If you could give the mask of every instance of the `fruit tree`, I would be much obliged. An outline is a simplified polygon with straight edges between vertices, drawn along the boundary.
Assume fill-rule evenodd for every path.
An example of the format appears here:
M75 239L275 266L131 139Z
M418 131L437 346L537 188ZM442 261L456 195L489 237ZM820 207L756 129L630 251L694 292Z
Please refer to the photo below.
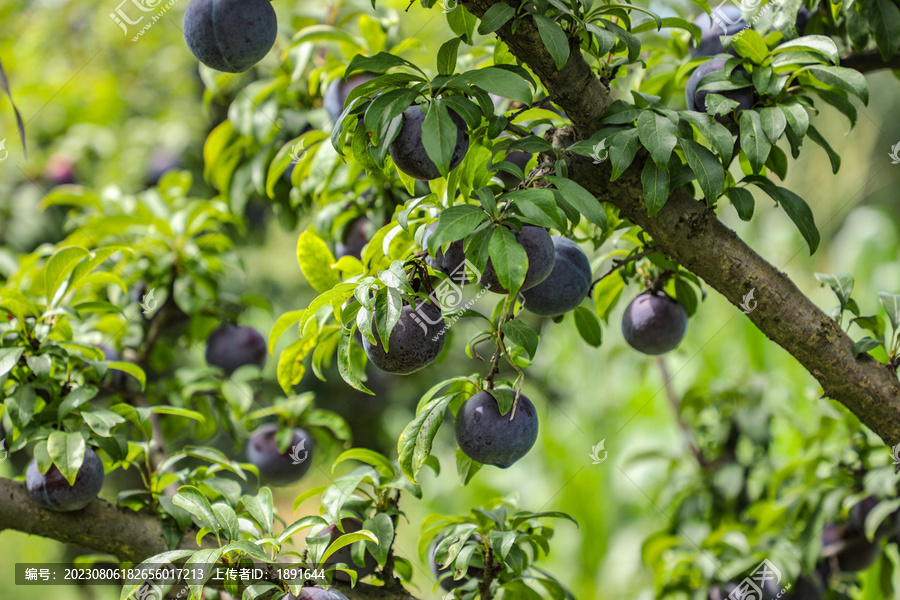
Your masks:
M137 0L114 7L94 1L12 3L0 11L21 38L0 44L5 111L0 215L0 540L7 538L9 596L31 593L46 568L73 598L322 600L656 598L859 599L900 597L900 308L896 190L900 142L884 145L900 95L900 6L897 0L767 0L630 3L593 0L443 0L301 3L261 0ZM869 208L855 230L848 206ZM878 137L875 168L861 158Z

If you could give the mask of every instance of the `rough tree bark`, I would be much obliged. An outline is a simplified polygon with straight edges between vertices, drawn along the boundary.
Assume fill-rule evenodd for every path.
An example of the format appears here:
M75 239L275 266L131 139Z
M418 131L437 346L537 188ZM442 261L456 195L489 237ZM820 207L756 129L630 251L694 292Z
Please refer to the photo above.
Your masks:
M865 355L857 359L852 352L853 342L838 325L808 299L786 275L764 260L733 232L722 224L703 202L694 199L684 187L674 190L663 209L652 218L647 217L640 176L647 153L640 153L631 167L615 182L610 182L611 166L607 162L598 166L584 157L566 154L570 177L601 200L617 206L623 215L649 233L665 253L703 279L737 307L746 293L755 288L759 306L748 316L762 332L793 355L822 385L825 395L843 404L889 445L900 443L900 384L894 371ZM553 101L563 108L573 124L573 128L559 130L554 137L557 146L563 148L575 141L588 138L598 129L596 119L612 102L608 86L601 82L579 52L577 39L570 38L570 57L562 69L558 71L532 22L521 22L513 35L510 22L495 32L514 55L528 65L547 88ZM841 64L867 70L897 67L898 57L884 63L874 50L844 57ZM497 0L464 0L461 4L480 18ZM517 7L519 3L514 0L507 3Z

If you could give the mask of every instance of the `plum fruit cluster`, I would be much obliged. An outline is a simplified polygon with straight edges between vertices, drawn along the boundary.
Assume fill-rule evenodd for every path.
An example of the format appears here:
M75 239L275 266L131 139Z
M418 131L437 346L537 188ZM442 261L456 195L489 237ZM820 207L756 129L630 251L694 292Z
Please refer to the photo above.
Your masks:
M629 304L624 313L622 321L622 333L625 340L631 347L645 354L652 355L664 354L676 348L683 339L687 329L688 317L687 311L680 303L663 292L656 292L651 290L639 295Z
M277 438L279 428L274 424L266 424L256 430L250 439L246 449L247 460L258 468L261 480L272 485L283 486L291 484L303 477L308 471L312 462L314 444L309 434L301 428L293 428L291 441L286 450L282 452L279 448Z
M222 72L239 73L247 71L264 57L273 46L277 33L277 21L276 14L269 0L191 0L185 12L183 27L184 37L188 47L197 59L209 67Z
M226 323L219 326L207 339L205 356L208 364L222 369L228 376L239 368L246 365L256 365L260 368L264 367L267 355L267 344L265 339L258 331L251 327L234 325Z
M367 338L363 337L363 348L370 361L381 370L389 373L406 375L418 371L434 361L444 348L443 332L445 325L440 308L428 303L420 303L415 310L410 304L404 302L399 319L390 335L386 351L376 329L373 333L376 343L370 342Z
M352 558L352 544L341 548L334 552L327 561L328 566L343 563L348 569L356 572L358 580L372 574L378 566L377 560L369 551L365 549L363 566L356 564ZM353 517L346 517L340 520L344 530L342 533L334 523L325 528L317 537L329 537L329 545L346 533L353 533L362 530L364 524L360 519ZM350 576L342 571L334 571L333 577L335 581L350 582Z
M536 410L531 401L523 394L519 394L515 415L500 413L498 403L490 393L483 391L472 396L460 407L455 419L455 436L460 449L466 456L480 463L493 465L504 469L509 467L525 455L536 442L538 431L538 420Z
M558 316L575 309L586 297L591 286L592 273L590 263L586 255L576 243L566 237L552 236L555 258L551 272L544 280L522 292L526 309L535 314L546 316Z
M419 107L414 105L405 110L402 117L402 123L399 133L389 147L389 152L397 168L410 177L420 180L432 180L441 177L439 169L429 157L424 147L422 127L424 123L426 115ZM456 142L450 163L450 171L459 165L465 156L469 146L469 137L463 120L453 110L449 109L450 118L457 127L457 137Z
M69 512L83 509L96 497L103 485L105 474L102 461L93 449L87 447L82 465L76 475L74 482L71 486L54 464L45 474L40 472L36 459L31 459L26 471L26 490L35 502L46 509L59 512Z

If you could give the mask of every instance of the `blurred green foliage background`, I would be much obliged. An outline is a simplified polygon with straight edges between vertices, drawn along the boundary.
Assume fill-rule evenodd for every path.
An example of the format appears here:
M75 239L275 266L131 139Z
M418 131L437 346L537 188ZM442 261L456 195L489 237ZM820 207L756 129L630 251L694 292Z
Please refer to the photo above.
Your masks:
M515 496L523 509L568 511L581 527L560 521L547 567L580 598L653 598L653 566L643 562L642 545L651 534L671 526L665 502L694 461L665 391L658 362L627 349L618 333L622 304L610 318L599 350L578 342L571 319L557 325L531 317L542 333L542 343L525 389L538 408L541 427L537 447L507 472L487 467L464 489L454 473L452 428L444 427L435 444L444 468L439 477L423 470L424 500L404 499L410 523L402 527L396 549L420 567L416 577L422 597L437 598L427 565L417 558L418 526L428 513L461 514L493 497ZM29 160L25 161L7 98L0 101L0 138L5 137L9 158L0 165L0 273L9 268L8 252L25 252L62 237L62 212L39 212L37 205L70 164L74 181L99 189L112 184L132 193L153 182L154 163L172 161L195 172L196 194L213 194L202 185L202 145L212 125L224 117L221 102L205 97L197 62L183 43L179 23L189 0L181 0L135 43L110 18L116 0L7 0L0 4L0 55L28 132ZM741 222L726 204L721 217L770 262L786 271L801 289L827 311L836 303L832 294L817 283L813 272L852 272L858 282L854 295L865 314L878 310L877 291L900 292L898 241L900 165L892 165L887 153L900 139L900 97L895 76L886 71L870 76L872 104L860 108L859 124L849 135L847 119L827 109L814 122L844 159L840 174L832 175L826 154L816 146L806 148L785 185L809 201L822 234L821 250L811 258L794 225L764 197L757 195L757 217L750 223ZM693 388L734 388L758 393L764 407L774 415L772 469L786 467L814 454L840 461L850 446L855 419L834 402L819 399L819 386L781 349L768 341L742 314L713 291L691 321L686 342L665 359L676 395ZM434 378L483 370L483 365L466 357L462 348L471 326L463 322L452 329L450 351L435 365L411 378L381 377L382 394L374 398L360 396L334 377L326 386L307 373L303 385L318 391L318 402L351 418L358 441L395 455L396 437L413 415L418 398ZM305 224L286 232L270 218L262 234L241 243L246 275L225 283L235 291L251 290L270 299L272 314L254 309L246 320L266 332L277 314L304 307L313 296L294 262L295 239ZM45 599L50 588L14 586L13 562L67 560L62 544L5 531L0 536L0 598ZM431 65L439 44L450 36L441 13L396 0L378 2L378 12L395 11L404 34L420 41L409 56ZM328 8L275 0L281 31L273 55L310 13ZM323 471L314 469L301 485L278 491L280 513L289 520L294 496L302 490L328 482ZM54 600L117 598L116 588L53 587ZM605 462L593 465L589 453L602 439L609 454ZM22 474L12 460L0 465L0 475L10 477ZM656 6L655 10L697 13L696 8ZM246 78L233 75L231 95L237 95ZM866 585L861 598L880 598L874 585ZM319 456L319 465L327 472L330 458ZM674 457L680 468L671 468L665 457ZM878 463L891 462L886 448ZM274 379L274 359L266 371ZM626 298L639 290L625 289Z

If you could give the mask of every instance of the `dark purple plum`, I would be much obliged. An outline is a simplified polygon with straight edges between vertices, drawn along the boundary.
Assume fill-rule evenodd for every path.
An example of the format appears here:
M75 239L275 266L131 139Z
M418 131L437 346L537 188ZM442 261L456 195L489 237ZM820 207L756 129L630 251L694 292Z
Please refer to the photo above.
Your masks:
M735 35L748 26L742 15L740 7L733 4L721 5L713 10L713 15L702 14L696 18L694 22L701 30L701 42L691 52L693 56L713 56L725 52L721 37Z
M550 275L540 283L522 292L526 309L533 313L544 316L557 316L575 309L585 298L590 288L592 271L587 256L577 244L568 238L557 236L552 236L555 252L555 262Z
M326 561L326 566L331 566L342 562L350 569L356 571L358 578L361 579L370 575L374 572L378 565L377 561L367 549L364 554L364 563L361 567L352 560L352 544L336 550ZM353 533L362 530L363 522L359 519L352 517L346 517L341 520L344 531L340 531L336 525L330 525L317 535L320 537L329 536L331 544L345 533ZM335 581L350 582L350 576L340 571L333 571L333 577Z
M676 348L684 338L688 321L687 312L681 304L663 292L648 291L637 296L626 308L622 321L622 332L626 342L633 348L645 354L652 355L664 354Z
M796 21L796 28L800 36L805 35L806 26L811 18L815 13L804 5L802 5L798 11Z
M443 538L439 538L432 546L429 561L433 574L439 581L441 588L448 592L462 587L471 580L482 580L484 572L483 568L471 565L467 568L466 575L456 581L453 577L453 569L452 564L442 568L437 564L435 558L436 550Z
M222 368L228 376L242 366L254 364L261 368L265 365L267 353L267 344L265 339L258 331L251 327L234 325L225 323L214 330L207 340L206 347L206 360L209 365Z
M195 57L210 68L227 73L240 73L248 70L265 57L274 44L277 33L277 16L269 0L191 0L186 9L183 24L184 37L188 47Z
M54 186L73 184L77 182L73 160L61 155L54 155L49 160L45 170L45 176L49 183Z
M556 254L552 238L547 231L540 227L525 225L520 233L516 233L516 239L525 250L528 260L528 265L525 278L520 290L526 290L539 284L549 276L554 267ZM492 292L507 295L508 291L501 285L491 261L489 260L480 281L481 285Z
M535 407L523 393L519 397L515 415L511 421L509 412L505 415L501 415L496 401L487 391L481 391L470 398L460 407L455 420L455 431L457 443L464 454L473 460L506 469L526 454L536 442L538 431L538 420Z
M323 105L332 123L335 123L343 111L347 98L353 89L375 78L377 75L370 73L356 73L345 79L335 79L330 82L323 97Z
M519 151L514 151L506 155L504 160L513 164L524 171L525 167L533 154ZM505 189L509 190L519 185L523 181L511 173L502 170L497 172L496 176L500 179Z
M352 256L357 258L361 257L362 251L375 232L376 228L375 224L369 219L365 217L358 217L350 222L344 229L342 240L335 245L336 258L340 258L344 256Z
M444 335L445 323L440 310L431 304L421 303L415 311L409 304L404 303L399 320L390 334L388 351L384 350L377 329L372 330L377 344L372 344L364 335L363 340L363 347L367 356L374 366L385 372L404 375L420 370L435 360L444 348Z
M711 93L716 93L738 102L737 113L749 109L753 106L754 98L752 87L748 87L735 90L724 90L720 91L706 90L697 91L702 78L710 73L723 70L726 62L725 58L717 58L703 63L696 68L688 80L685 97L688 110L706 113L706 98ZM723 124L728 124L730 115L720 115L715 118Z
M414 105L404 111L402 123L399 133L389 147L390 154L397 168L410 177L420 180L433 180L441 176L438 168L428 156L422 141L422 128L426 115L419 107ZM465 156L469 146L469 138L464 122L453 110L449 109L451 120L457 125L457 137L456 144L450 163L450 170L458 166Z
M97 495L102 487L105 475L102 461L93 449L86 448L84 460L76 476L74 485L70 485L54 464L45 475L40 472L36 459L32 459L26 470L26 489L36 503L47 509L59 512L77 511L86 507Z
M820 573L816 572L811 575L800 575L787 594L783 596L784 600L822 600L825 596L825 582Z
M149 162L146 180L149 187L156 186L164 174L171 170L184 168L181 158L171 150L165 148L161 148L153 152Z
M881 554L881 545L878 539L871 542L867 540L864 534L852 525L841 525L834 523L827 523L822 532L822 555L825 559L826 568L830 570L835 565L840 572L853 572L865 570L873 565Z
M303 477L308 471L312 463L314 443L312 439L306 431L301 428L293 428L291 441L285 452L280 452L277 441L278 426L274 424L266 424L257 429L249 440L246 450L247 459L259 469L260 477L264 482L278 486L284 486L293 483Z
M467 278L459 277L460 273L458 269L465 266L465 254L463 240L457 240L449 245L446 253L439 248L435 251L434 257L429 253L425 260L428 265L432 267L435 271L439 271L449 276L454 275L453 280L457 283L462 282L464 285L470 283ZM428 252L428 247L429 239L438 226L436 222L427 226L422 241L423 248Z

